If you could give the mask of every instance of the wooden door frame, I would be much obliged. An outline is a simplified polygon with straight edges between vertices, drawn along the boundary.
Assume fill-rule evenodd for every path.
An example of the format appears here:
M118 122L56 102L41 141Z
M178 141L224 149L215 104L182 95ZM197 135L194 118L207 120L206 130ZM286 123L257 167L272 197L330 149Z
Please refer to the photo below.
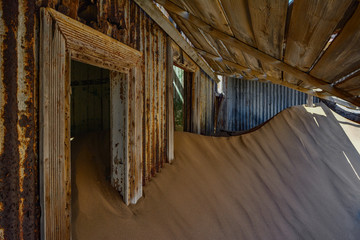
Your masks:
M142 78L141 73L142 53L56 11L50 8L41 8L40 48L40 147L39 151L40 159L40 189L41 219L41 239L71 239L71 196L70 121L70 68L71 60L76 60L88 64L127 74L125 81L127 85L126 108L126 125L124 149L126 153L122 163L118 161L112 161L112 169L117 169L112 174L112 183L121 193L126 204L135 203L142 196L142 108L137 106L142 106Z

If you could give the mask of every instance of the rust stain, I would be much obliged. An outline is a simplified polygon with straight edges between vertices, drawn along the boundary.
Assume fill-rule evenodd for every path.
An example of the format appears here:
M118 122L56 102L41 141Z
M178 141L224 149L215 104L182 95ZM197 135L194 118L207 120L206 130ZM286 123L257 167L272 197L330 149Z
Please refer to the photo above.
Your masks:
M2 15L5 25L5 35L2 47L3 67L4 79L3 77L4 98L5 102L3 106L3 111L2 116L4 128L4 149L0 156L1 168L0 174L1 184L1 191L0 195L4 205L4 211L0 212L0 228L5 229L3 234L5 239L19 239L19 220L17 215L19 204L19 181L18 177L19 163L19 154L18 149L14 146L19 146L17 126L18 117L17 114L17 59L17 40L16 35L18 24L18 0L12 1L2 1Z

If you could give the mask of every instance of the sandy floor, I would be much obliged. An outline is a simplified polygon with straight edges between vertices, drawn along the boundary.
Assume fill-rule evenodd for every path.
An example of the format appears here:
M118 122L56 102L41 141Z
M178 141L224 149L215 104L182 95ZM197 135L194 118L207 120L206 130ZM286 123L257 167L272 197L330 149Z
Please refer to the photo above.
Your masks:
M325 107L310 108L294 107L281 113L257 131L245 135L227 138L215 138L186 133L175 133L175 163L168 165L145 188L144 196L136 206L125 207L117 193L109 184L105 176L108 171L108 149L104 147L108 135L97 133L75 139L72 148L73 166L77 174L73 187L73 231L74 239L264 239L340 239L360 239L360 178L360 152L360 126L337 116Z

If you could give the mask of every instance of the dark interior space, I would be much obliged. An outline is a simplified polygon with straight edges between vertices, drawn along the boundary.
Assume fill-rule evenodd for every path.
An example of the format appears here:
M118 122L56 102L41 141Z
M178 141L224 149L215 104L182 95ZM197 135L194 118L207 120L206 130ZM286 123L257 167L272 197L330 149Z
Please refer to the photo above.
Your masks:
M99 176L91 176L97 174L85 174L79 175L78 172L88 172L88 166L93 159L101 159L102 162L99 165L104 173L102 181L110 182L110 138L109 134L110 126L110 89L109 70L104 69L72 60L71 65L71 144L71 156L72 208L72 221L75 221L78 215L81 214L79 210L78 192L77 185L82 181L87 181L99 178ZM74 234L76 232L75 225L72 225ZM98 148L99 151L90 151ZM73 234L73 238L77 238Z

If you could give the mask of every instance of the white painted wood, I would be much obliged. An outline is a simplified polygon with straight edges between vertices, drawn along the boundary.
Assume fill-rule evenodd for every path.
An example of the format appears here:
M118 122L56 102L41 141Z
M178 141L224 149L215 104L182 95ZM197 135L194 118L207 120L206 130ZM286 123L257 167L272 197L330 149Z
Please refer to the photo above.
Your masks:
M114 188L119 191L122 196L127 196L127 188L128 184L126 176L128 173L127 169L128 149L128 110L128 90L128 75L126 74L115 71L110 71L110 128L111 158L111 183ZM126 204L128 204L125 199L124 197Z

